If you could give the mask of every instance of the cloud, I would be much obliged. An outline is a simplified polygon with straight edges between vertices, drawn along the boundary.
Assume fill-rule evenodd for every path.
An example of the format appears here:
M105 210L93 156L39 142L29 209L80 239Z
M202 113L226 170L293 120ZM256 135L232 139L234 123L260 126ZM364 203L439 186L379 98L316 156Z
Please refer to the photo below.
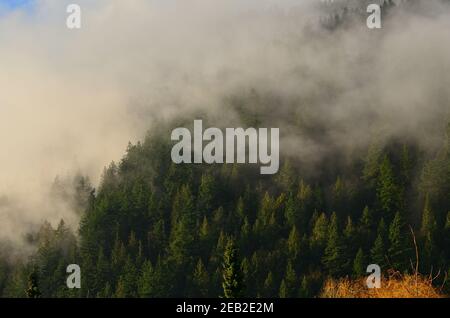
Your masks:
M48 188L56 175L70 175L77 171L90 175L95 184L105 164L121 158L128 141L138 141L155 121L202 110L231 125L240 125L234 108L224 106L224 99L231 96L249 96L253 88L262 98L271 97L255 106L256 112L264 113L268 123L279 126L283 141L281 150L306 162L312 161L332 150L350 151L367 146L376 130L392 136L410 136L425 145L433 145L448 112L450 73L449 9L438 1L428 1L419 8L406 7L391 16L381 31L369 31L361 20L334 32L319 28L317 1L232 0L225 1L185 0L81 0L77 1L37 0L32 13L18 10L1 15L0 23L0 146L4 149L0 153L0 193L10 202L0 206L1 231L5 237L17 239L18 235L45 219L55 222L63 217L75 226L77 221L69 207L49 206L47 200ZM66 6L74 1L82 7L82 30L68 30L65 26ZM305 133L305 127L322 131L314 137Z

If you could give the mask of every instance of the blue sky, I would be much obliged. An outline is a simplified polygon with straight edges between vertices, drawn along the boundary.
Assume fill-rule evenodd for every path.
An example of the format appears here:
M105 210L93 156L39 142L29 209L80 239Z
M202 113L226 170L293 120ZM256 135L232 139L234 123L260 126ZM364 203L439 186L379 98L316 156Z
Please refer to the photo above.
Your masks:
M14 8L19 6L24 5L31 2L33 0L0 0L0 4L6 7Z

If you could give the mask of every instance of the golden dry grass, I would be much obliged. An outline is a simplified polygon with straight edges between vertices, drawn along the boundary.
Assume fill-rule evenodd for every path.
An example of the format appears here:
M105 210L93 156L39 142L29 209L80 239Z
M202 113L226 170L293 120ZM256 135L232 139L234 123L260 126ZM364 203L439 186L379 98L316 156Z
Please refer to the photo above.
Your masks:
M382 279L380 289L375 288L371 289L367 288L366 281L365 279L355 280L351 280L347 278L338 280L328 279L324 284L320 297L323 298L437 298L448 297L440 292L441 288L436 288L432 283L432 279L424 277L420 275L403 275L396 273Z

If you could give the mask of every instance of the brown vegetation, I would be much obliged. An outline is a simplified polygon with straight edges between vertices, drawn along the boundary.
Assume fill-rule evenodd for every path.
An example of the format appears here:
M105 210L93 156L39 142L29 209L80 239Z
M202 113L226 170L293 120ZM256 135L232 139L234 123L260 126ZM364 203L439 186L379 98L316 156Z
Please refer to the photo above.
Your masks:
M320 296L322 298L436 298L449 297L442 293L442 288L433 285L433 278L420 275L402 275L397 272L382 279L380 289L375 288L371 289L366 286L366 279L352 280L347 278L336 280L330 279L325 282Z

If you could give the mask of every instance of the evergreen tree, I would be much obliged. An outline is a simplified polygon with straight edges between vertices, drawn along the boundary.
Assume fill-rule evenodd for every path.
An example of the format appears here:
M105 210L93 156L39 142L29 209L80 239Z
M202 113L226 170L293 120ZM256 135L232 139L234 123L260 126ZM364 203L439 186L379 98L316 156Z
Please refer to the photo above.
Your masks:
M280 286L279 297L280 298L288 298L288 292L286 283L284 279L281 282Z
M288 251L289 258L295 261L298 257L300 252L300 236L297 230L295 225L294 225L291 230L288 239L287 243Z
M153 268L152 263L148 260L147 260L143 263L142 267L138 287L139 296L142 298L148 298L152 297L152 290Z
M274 280L273 275L271 271L269 271L264 281L263 288L263 292L262 296L266 298L275 297L275 293L276 289Z
M299 290L298 296L301 298L310 298L312 294L311 289L311 287L308 278L305 276L303 276Z
M400 213L397 212L389 228L389 239L390 245L388 251L389 259L394 269L401 271L403 271L409 268L409 256L410 250L408 238L406 234L406 227Z
M179 215L173 224L173 230L171 234L170 242L169 246L171 259L176 265L181 267L184 265L189 264L192 260L192 256L195 255L195 243L196 225L197 219L193 204L193 197L188 187L187 186L183 186L176 196L174 207L174 213Z
M297 195L297 199L299 206L299 210L298 214L299 216L297 222L298 230L302 232L306 232L308 223L307 223L311 216L314 209L314 205L313 198L314 194L312 190L310 185L306 184L302 179L300 182L299 189ZM318 206L317 208L322 208Z
M215 181L214 177L210 174L202 175L198 193L197 207L199 212L200 217L205 215L213 210L213 206L216 193L216 188Z
M195 270L193 276L193 289L191 297L207 297L208 295L208 290L209 280L208 273L201 259L199 259L195 268Z
M300 219L299 206L297 201L295 197L292 193L289 193L288 198L286 204L285 212L285 216L287 221L287 224L292 226L298 224L298 223Z
M365 250L369 249L375 237L376 224L374 218L372 211L367 205L363 211L359 222L358 237L359 240Z
M242 297L243 289L244 291L243 280L238 255L238 251L234 241L231 237L226 246L224 254L223 263L223 280L222 282L223 294L225 298L235 298Z
M361 277L365 275L367 266L365 256L363 251L360 247L355 257L353 264L353 272L356 278L357 277Z
M383 237L380 235L378 235L376 240L375 240L373 248L371 250L371 255L372 263L376 264L383 268L386 262L386 246L385 248Z
M26 291L27 297L30 298L39 298L41 297L41 293L39 289L39 282L38 275L36 270L34 270L29 276L28 283L28 287Z
M425 199L425 203L423 212L422 217L421 231L421 235L423 240L423 256L424 264L422 264L425 270L430 270L434 260L435 248L435 239L437 227L436 219L432 209L431 210L428 194Z
M401 210L403 206L402 203L401 190L398 184L397 184L392 165L387 155L386 155L383 160L380 166L380 172L378 180L377 194L381 207L386 214L390 219L394 214L395 212Z
M330 223L328 233L328 239L323 258L322 257L322 262L330 275L335 276L346 275L348 266L348 261L345 255L345 246L343 245L342 238L339 232L337 216L336 213L333 213Z
M353 224L351 217L347 217L347 221L343 232L344 240L344 244L347 248L347 254L353 255L356 251L355 247L357 246L357 241L356 230Z
M368 206L365 206L364 211L363 209L362 215L360 221L360 225L361 229L365 234L368 233L372 230L373 230L374 221L372 213Z
M312 248L320 250L323 248L327 241L328 227L328 221L326 216L323 212L316 220L314 224L312 233L311 242Z
M286 268L285 275L280 286L280 290L279 295L282 298L290 298L295 297L295 294L297 290L297 277L293 266L291 262L288 262L288 264Z
M345 211L347 198L347 190L345 185L341 177L338 177L333 187L332 192L332 207L333 211L335 211L340 215Z

